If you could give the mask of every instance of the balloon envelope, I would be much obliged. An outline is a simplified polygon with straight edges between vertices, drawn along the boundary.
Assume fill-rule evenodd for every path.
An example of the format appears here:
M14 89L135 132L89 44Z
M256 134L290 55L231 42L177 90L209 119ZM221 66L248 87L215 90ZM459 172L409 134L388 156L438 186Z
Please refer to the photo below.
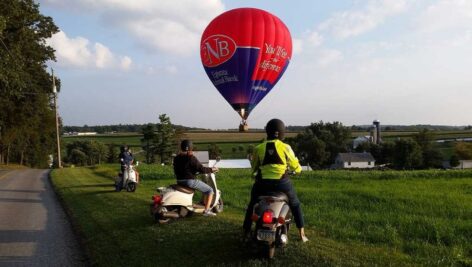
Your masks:
M279 18L263 10L252 8L238 8L223 13L210 22L203 34L201 39L200 52L202 63L207 74L214 85L221 94L241 116L245 120L257 104L268 94L284 73L289 63L292 52L292 43L289 30Z

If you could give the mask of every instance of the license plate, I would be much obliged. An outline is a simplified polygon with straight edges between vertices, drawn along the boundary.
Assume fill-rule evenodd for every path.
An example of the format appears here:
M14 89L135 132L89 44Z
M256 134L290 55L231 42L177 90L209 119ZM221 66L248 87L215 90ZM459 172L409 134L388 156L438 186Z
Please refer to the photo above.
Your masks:
M266 241L271 242L275 241L275 231L269 230L258 230L257 235L257 239L261 241Z

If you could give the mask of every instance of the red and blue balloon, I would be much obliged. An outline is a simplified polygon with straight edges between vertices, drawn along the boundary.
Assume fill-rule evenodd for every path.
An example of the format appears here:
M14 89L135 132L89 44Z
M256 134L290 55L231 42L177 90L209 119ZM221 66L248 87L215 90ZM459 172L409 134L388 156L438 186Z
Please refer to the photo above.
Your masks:
M244 124L250 113L256 106L272 89L284 73L290 61L292 53L292 42L290 32L284 23L277 17L263 10L252 8L239 8L225 12L212 20L203 33L200 46L200 53L203 66L210 80L220 93L241 117Z

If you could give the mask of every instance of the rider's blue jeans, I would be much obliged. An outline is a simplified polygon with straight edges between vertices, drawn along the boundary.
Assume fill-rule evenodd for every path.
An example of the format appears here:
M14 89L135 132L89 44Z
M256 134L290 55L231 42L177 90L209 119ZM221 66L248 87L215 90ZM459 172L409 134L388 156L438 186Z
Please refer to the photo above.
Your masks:
M301 228L304 227L304 221L303 214L301 209L300 202L298 198L292 183L289 178L284 178L279 180L259 179L255 182L252 188L251 193L251 198L247 208L245 217L243 227L246 232L250 231L252 223L251 216L253 212L253 208L257 201L258 196L264 195L268 192L282 192L286 194L289 200L289 205L291 210L294 217L297 228Z
M204 194L207 195L212 194L214 193L212 188L210 186L203 182L199 180L195 179L186 179L182 180L177 180L177 184L195 189L200 191Z

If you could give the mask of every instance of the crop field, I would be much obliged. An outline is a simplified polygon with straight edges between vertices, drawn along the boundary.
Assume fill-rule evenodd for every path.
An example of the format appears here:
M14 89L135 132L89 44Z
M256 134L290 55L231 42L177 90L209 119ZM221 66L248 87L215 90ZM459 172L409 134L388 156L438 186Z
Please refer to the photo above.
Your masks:
M242 133L235 131L188 131L190 132L185 132L182 138L190 139L197 143L255 143L265 138L265 132L252 132ZM89 136L63 136L62 140L66 143L77 140L95 140L100 141L106 144L126 144L134 146L140 146L142 135L135 133L129 133L127 134L108 134ZM472 131L434 131L435 139L440 140L450 140L464 138L472 138ZM382 134L383 139L388 140L393 140L397 138L411 138L418 132L406 131L383 131ZM370 133L366 131L352 131L352 138L368 135ZM297 135L297 132L288 132L285 137L293 137Z
M293 178L305 215L306 227L310 242L303 244L298 241L295 228L291 230L289 246L285 252L277 254L275 260L267 261L254 254L240 242L241 226L252 182L249 170L236 170L222 169L218 174L218 183L225 205L225 210L216 217L209 218L196 215L165 225L156 225L149 213L149 203L156 187L167 185L175 181L170 167L145 164L138 166L143 179L135 193L113 192L112 179L118 169L118 165L106 165L90 168L75 168L54 170L51 175L55 187L64 202L83 237L83 241L94 265L101 266L340 266L471 266L472 260L472 171L457 170L449 171L312 171Z

